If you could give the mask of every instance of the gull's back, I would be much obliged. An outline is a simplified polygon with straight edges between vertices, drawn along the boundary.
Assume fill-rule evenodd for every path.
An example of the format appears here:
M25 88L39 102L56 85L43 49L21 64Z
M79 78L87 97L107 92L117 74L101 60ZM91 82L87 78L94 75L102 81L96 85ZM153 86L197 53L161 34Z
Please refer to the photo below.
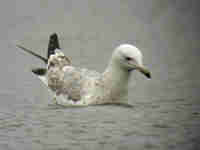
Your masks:
M101 76L101 74L95 71L92 71L84 68L66 67L64 69L64 88L68 93L69 98L76 101L79 100L81 100L82 97L88 93L90 89L94 86L94 84Z
M94 82L98 80L101 76L101 74L95 71L93 71L83 68L77 68L72 66L68 64L63 65L64 60L61 60L65 58L64 57L60 57L61 55L64 56L64 54L60 52L59 52L49 58L48 69L49 67L47 74L48 86L54 93L55 91L56 96L60 96L61 95L65 97L63 98L70 100L77 101L81 100L82 96L86 94L87 94L88 90L93 86Z

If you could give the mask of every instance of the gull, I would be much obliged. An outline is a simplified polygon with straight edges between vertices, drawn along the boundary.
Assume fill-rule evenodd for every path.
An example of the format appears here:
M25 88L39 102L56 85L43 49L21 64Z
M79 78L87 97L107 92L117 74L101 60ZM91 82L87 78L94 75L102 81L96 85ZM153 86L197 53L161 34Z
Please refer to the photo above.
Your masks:
M55 103L60 105L67 106L84 106L102 104L128 104L128 83L130 82L130 78L134 71L138 71L145 75L147 78L151 78L151 74L149 70L143 65L143 56L140 50L136 47L130 44L122 44L115 48L113 52L110 60L104 72L102 73L84 68L80 68L72 65L71 61L61 50L59 46L58 38L56 32L50 36L48 49L47 58L43 57L28 49L22 46L17 45L17 47L35 56L41 60L46 64L46 68L38 68L32 69L32 72L48 87L49 91L53 93L54 97L53 99Z

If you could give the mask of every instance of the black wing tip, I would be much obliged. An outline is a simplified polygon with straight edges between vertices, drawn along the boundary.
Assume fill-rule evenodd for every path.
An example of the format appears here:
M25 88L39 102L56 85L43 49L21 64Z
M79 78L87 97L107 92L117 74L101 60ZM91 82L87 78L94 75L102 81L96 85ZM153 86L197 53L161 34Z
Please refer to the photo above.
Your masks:
M52 33L50 36L50 38L58 38L58 37L57 33Z
M57 33L54 33L50 35L49 38L48 50L47 54L47 58L51 57L50 56L50 55L55 54L55 49L60 49L60 47Z
M46 68L35 68L31 70L33 71L32 72L36 75L40 76L44 76L46 74L47 70Z

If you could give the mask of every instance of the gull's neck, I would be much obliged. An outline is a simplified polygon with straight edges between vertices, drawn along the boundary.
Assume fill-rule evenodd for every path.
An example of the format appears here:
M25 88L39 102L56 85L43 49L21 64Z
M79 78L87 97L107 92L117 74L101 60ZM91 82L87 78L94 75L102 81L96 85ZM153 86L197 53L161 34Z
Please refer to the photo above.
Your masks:
M110 93L109 101L110 99L111 101L111 103L127 103L128 101L128 84L130 76L130 72L129 72L123 68L118 63L111 60L111 61L107 68L103 74L103 79L104 85L107 90L106 92Z
M108 83L110 87L111 86L117 90L123 89L128 87L128 83L130 76L131 73L124 69L124 67L123 69L119 63L114 60L111 60L111 61L108 66L104 73L103 72L103 76L107 85Z

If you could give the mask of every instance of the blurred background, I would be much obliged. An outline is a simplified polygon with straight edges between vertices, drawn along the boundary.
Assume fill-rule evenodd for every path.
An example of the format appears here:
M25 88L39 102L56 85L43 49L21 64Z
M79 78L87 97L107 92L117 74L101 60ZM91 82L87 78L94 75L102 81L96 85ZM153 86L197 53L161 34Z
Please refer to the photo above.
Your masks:
M26 149L30 147L40 149L130 149L187 149L195 150L200 149L199 143L200 109L199 93L200 87L200 71L199 67L200 61L200 24L199 19L200 13L198 0L108 0L83 0L79 1L69 0L59 0L55 1L45 0L9 0L0 2L0 16L1 20L0 37L1 52L0 59L1 76L0 81L0 135L0 149ZM41 61L17 49L15 45L20 44L46 57L49 34L58 33L61 47L66 55L70 57L74 65L88 68L103 72L107 65L114 48L123 43L133 44L141 50L144 56L144 64L152 71L152 80L148 80L139 73L134 73L129 86L129 103L137 107L133 111L111 106L102 108L97 107L93 108L76 110L68 109L52 109L48 107L52 98L47 91L46 87L31 73L30 68L44 66ZM93 137L93 140L82 140L77 137ZM81 119L86 120L85 127L76 127L82 124ZM107 135L107 128L114 134ZM69 123L62 122L65 118ZM128 129L125 135L124 128ZM81 133L82 129L88 132ZM94 117L92 121L88 116ZM90 131L93 126L95 130ZM111 116L106 119L106 115ZM155 126L154 122L159 122ZM70 142L66 143L67 138Z

